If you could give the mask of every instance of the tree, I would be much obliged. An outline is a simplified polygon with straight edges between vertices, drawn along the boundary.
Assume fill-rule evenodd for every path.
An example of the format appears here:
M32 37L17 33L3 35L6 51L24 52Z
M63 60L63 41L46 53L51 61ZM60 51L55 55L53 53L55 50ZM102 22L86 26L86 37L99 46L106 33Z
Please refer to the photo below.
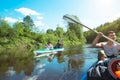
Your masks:
M13 33L8 33L11 32L12 27L11 29L10 25L5 21L6 20L0 19L0 37L11 37L9 36Z
M30 16L28 14L27 16L23 18L23 22L26 28L27 28L31 30L33 28L34 24L34 23Z
M72 32L72 34L71 35L73 35L74 34L74 38L84 44L86 41L84 35L83 35L83 27L79 24L70 23L69 21L68 26L70 27L67 29L70 30L70 31L68 31L70 33ZM74 16L75 19L77 19L80 22L77 16ZM72 31L70 32L70 31ZM75 37L77 37L75 38ZM71 37L72 37L72 36ZM77 38L77 39L76 38Z
M53 29L48 29L47 32L47 34L54 34L54 33Z
M59 27L57 27L55 32L58 37L61 38L62 38L64 33L63 28L62 28L58 26Z
M25 28L22 22L16 22L13 26L14 31L20 36L23 36L24 34L24 30Z
M70 41L78 41L78 39L75 33L74 34L74 30L72 30L68 29L66 33L66 35Z

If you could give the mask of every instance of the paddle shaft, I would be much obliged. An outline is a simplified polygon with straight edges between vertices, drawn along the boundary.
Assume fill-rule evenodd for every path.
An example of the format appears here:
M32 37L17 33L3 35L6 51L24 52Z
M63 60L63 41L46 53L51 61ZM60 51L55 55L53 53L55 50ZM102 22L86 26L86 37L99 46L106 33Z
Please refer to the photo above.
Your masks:
M81 25L86 28L98 34L98 32L97 31L90 28L85 25L81 24L80 22L73 19L67 16L63 16L63 17L68 19L76 23ZM103 37L115 43L120 45L120 43L117 42L108 37L104 35L103 36Z

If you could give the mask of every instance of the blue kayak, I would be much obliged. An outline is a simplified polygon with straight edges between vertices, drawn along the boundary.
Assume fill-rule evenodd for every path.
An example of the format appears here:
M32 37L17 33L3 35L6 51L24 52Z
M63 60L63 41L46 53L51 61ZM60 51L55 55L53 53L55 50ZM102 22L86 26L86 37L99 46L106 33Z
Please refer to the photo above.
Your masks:
M38 57L45 56L49 56L51 54L57 54L57 52L64 51L64 48L60 48L50 49L43 48L45 49L36 50L35 49L34 54L36 57L40 56Z
M86 71L80 80L87 80L87 73ZM92 67L97 64L98 61L94 61L96 62L91 66L90 67L87 71Z
M105 71L106 73L104 73L104 75L106 75L106 76L101 75L102 78L104 78L104 79L100 79L100 80L120 80L120 78L118 76L116 76L115 71L116 71L116 65L117 63L120 63L120 57L115 57L116 58L108 59L108 60L106 60L106 61L102 62L106 64L107 61L107 66L106 66L107 68L106 68L106 71ZM87 71L82 77L80 80L92 80L88 78L88 72L92 67L99 63L98 62L95 62ZM99 72L100 74L102 73ZM97 70L97 67L96 70ZM103 65L102 66L103 66ZM105 66L105 65L104 65ZM101 69L100 69L101 70ZM103 73L102 74L103 74ZM105 78L106 78L106 79ZM92 79L93 80L93 79ZM95 80L95 79L94 80Z

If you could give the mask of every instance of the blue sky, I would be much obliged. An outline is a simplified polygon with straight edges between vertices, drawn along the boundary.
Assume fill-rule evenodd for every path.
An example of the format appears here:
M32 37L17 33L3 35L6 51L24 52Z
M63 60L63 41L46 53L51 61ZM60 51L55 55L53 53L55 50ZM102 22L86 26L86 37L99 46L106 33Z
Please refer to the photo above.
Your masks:
M14 23L17 21L22 21L22 20L26 15L30 15L34 22L37 28L39 28L39 31L46 31L46 29L53 29L55 30L57 25L61 26L62 28L66 29L66 25L64 20L63 19L63 15L68 14L74 15L78 16L81 22L85 25L91 28L97 27L98 26L107 22L111 22L115 20L116 19L120 18L120 4L119 6L120 0L12 0L1 0L0 3L1 3L0 8L0 16L4 19L10 23ZM84 30L86 30L85 28Z

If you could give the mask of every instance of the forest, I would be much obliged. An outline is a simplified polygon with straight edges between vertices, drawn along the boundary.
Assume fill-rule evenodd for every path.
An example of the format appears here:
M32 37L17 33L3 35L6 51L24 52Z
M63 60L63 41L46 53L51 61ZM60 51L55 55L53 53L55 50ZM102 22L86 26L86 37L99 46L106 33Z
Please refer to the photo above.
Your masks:
M1 50L0 54L5 53L6 53L7 50L7 53L14 53L19 54L19 53L21 54L29 51L32 52L32 51L37 49L44 48L48 41L51 41L54 46L57 42L59 39L63 44L64 46L77 45L82 45L86 43L86 39L85 39L83 31L83 27L82 26L78 24L68 23L66 27L67 27L67 31L64 31L63 28L62 28L58 25L57 24L56 30L50 29L49 28L46 32L38 31L39 30L35 27L34 22L30 16L28 15L24 17L22 22L17 22L15 23L11 26L8 22L1 18L0 19L0 52ZM78 19L77 15L76 17L75 15L74 17ZM42 27L41 25L40 27Z

